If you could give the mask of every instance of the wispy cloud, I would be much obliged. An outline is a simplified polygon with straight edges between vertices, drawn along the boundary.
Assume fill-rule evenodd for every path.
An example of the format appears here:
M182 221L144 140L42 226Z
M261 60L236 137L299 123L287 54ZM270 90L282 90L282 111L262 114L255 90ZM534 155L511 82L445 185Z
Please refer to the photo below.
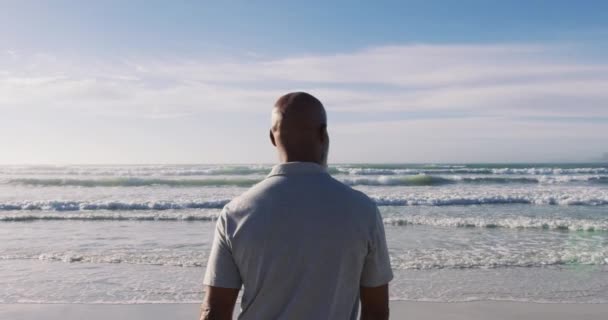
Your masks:
M290 88L308 90L317 94L335 111L365 112L439 110L465 110L493 116L515 112L521 115L549 116L564 115L593 116L608 115L604 102L608 97L608 64L592 64L568 56L571 49L565 46L516 45L411 45L373 48L352 53L239 61L227 59L203 60L155 60L148 57L111 62L101 60L73 62L49 55L25 56L10 52L5 53L6 63L0 76L0 107L50 108L56 106L110 110L118 108L122 110L184 114L212 109L265 110L278 95Z
M79 113L124 119L164 121L176 123L176 119L203 116L210 112L233 117L236 113L265 114L278 96L291 90L306 90L318 96L329 109L332 131L337 139L337 161L431 161L490 161L513 160L527 153L526 159L572 159L578 154L595 154L602 143L597 132L608 132L608 123L596 119L608 119L608 61L586 62L571 45L504 45L413 45L377 47L348 53L271 58L256 56L189 59L143 57L118 59L63 57L50 54L26 54L15 51L0 53L0 108L3 113L41 111L69 115L77 121ZM399 150L417 150L417 157L399 158ZM380 150L376 140L387 141L396 137L403 137ZM237 152L225 161L239 161ZM504 146L517 149L517 154L507 150ZM371 152L358 152L363 145ZM240 141L234 139L235 149ZM130 159L138 159L134 153Z

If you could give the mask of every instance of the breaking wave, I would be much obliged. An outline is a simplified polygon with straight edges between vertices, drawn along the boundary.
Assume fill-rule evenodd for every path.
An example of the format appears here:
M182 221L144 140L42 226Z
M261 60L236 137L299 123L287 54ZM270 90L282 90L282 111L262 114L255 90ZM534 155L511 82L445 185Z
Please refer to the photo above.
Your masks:
M163 266L192 267L205 267L207 252L190 252L186 254L179 255L155 252L145 253L121 252L97 253L89 253L85 254L72 251L65 251L63 252L53 252L37 254L23 254L1 255L0 260L37 260L54 262L77 263L114 264L154 265Z
M543 218L521 217L504 218L496 217L455 217L424 215L415 215L411 216L386 218L384 220L385 224L397 226L418 225L426 225L442 227L475 228L498 228L521 229L540 229L553 230L576 231L608 231L608 220L575 219L573 218Z
M405 176L390 176L347 178L339 179L344 183L351 186L439 186L449 184L551 184L577 183L608 184L608 176L537 176L519 177L497 176L437 176L422 174ZM8 184L39 186L111 187L130 187L153 186L186 187L224 187L228 186L243 187L249 187L263 180L263 178L233 178L179 179L131 178L72 179L66 179L54 178L50 179L42 178L19 178L7 180Z
M22 179L12 179L8 181L11 184L42 186L66 186L89 187L129 187L152 186L190 187L216 187L229 186L248 187L253 185L262 180L259 179L153 179L131 178L94 179L52 179L30 178L24 178Z
M169 210L192 209L220 209L230 201L228 200L194 201L186 202L157 201L139 202L103 201L90 202L86 201L66 201L59 200L55 201L30 201L18 202L0 203L0 211L92 211L97 210L120 211L139 211L143 210L158 211ZM0 215L0 219L4 219L2 215Z
M347 179L343 179L342 182L351 186L361 185L374 186L426 186L443 185L457 182L452 179L435 176L425 175L412 175L414 176L392 177L387 177L383 176L375 178L365 178Z
M273 165L143 165L139 166L129 165L121 166L0 166L0 174L4 175L63 176L84 176L135 177L189 176L242 175L267 175L270 171ZM579 168L568 165L541 166L495 165L363 165L344 165L332 165L328 169L331 174L362 175L414 175L421 174L434 175L449 174L512 175L573 175L588 174L593 175L608 174L608 166L603 166L596 164L581 164Z
M0 167L0 174L11 175L24 175L47 176L51 175L80 176L117 176L132 177L165 176L204 176L227 175L251 175L258 174L265 175L270 172L272 166L266 166L257 165L253 166L152 166L77 166L55 167L51 166L33 167Z
M403 226L424 225L451 228L494 228L551 230L570 231L608 231L608 219L598 220L569 218L517 217L456 217L429 215L405 215L396 217L387 217L383 219L385 224L395 226ZM173 211L169 212L161 211L134 212L92 211L58 212L50 212L6 213L0 215L0 221L11 222L45 220L108 221L215 221L218 215L218 210L197 211L190 210L186 211Z
M379 206L451 206L484 205L517 204L536 205L577 206L601 206L608 205L608 197L588 195L571 196L567 195L525 194L521 195L465 196L428 196L394 197L376 196L370 197ZM220 209L230 201L230 199L220 199L216 200L170 201L74 201L59 200L0 202L0 211L56 211L60 212L79 211L154 211L200 209ZM0 215L0 219L4 219L5 215Z
M539 267L569 265L608 265L608 249L591 250L575 247L538 250L512 250L502 253L497 253L491 250L459 250L442 248L430 249L416 249L392 256L391 261L394 269L409 270L454 269L489 269L515 267Z
M441 248L430 248L393 252L391 256L391 263L394 269L405 270L456 269L502 268L507 267L541 267L559 265L608 265L608 248L591 250L587 248L568 247L562 248L540 250L510 250L500 255L490 250L464 250ZM0 255L0 260L38 260L54 262L73 263L119 264L150 265L186 267L206 267L207 252L202 251L170 252L159 250L136 252L110 250L106 252L86 252L64 251L21 254L10 254Z
M406 175L427 174L431 175L436 174L469 174L492 175L566 175L589 174L595 175L600 174L608 174L608 167L574 168L556 168L546 167L524 168L476 168L458 167L436 168L369 168L347 167L336 167L335 170L340 173L352 175Z
M440 206L463 205L514 204L545 205L580 206L595 206L608 205L608 198L604 197L579 196L557 195L505 195L458 197L410 197L372 197L378 206Z

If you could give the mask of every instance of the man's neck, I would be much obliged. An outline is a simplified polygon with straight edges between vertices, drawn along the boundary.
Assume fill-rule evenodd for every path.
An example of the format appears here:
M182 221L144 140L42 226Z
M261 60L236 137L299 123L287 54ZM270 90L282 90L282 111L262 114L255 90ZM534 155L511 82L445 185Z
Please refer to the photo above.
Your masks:
M322 166L326 166L326 164L322 161L318 159L316 159L312 157L293 157L285 156L280 158L280 163L295 162L310 162L318 164Z

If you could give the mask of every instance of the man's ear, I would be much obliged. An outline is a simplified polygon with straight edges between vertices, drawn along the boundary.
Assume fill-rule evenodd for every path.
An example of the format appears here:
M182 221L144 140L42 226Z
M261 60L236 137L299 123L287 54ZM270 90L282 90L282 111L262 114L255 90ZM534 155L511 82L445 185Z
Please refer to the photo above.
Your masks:
M271 142L273 145L274 146L276 147L276 143L272 130L273 129L269 130L269 134Z
M326 124L322 124L320 128L320 132L321 142L326 142L326 141L328 138L327 126Z

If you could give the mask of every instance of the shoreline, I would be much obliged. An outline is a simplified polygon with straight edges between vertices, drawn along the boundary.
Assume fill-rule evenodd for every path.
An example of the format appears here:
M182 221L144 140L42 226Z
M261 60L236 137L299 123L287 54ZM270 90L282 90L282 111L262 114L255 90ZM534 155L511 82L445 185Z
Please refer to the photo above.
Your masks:
M510 319L545 319L549 320L598 319L608 314L608 304L596 303L546 303L499 301L445 302L430 302L390 301L391 319L449 319L454 320ZM78 319L99 320L135 320L139 319L154 320L169 319L182 320L190 319L197 320L199 304L189 303L143 304L0 304L0 319L13 320L31 320L43 318L49 320L74 320Z

